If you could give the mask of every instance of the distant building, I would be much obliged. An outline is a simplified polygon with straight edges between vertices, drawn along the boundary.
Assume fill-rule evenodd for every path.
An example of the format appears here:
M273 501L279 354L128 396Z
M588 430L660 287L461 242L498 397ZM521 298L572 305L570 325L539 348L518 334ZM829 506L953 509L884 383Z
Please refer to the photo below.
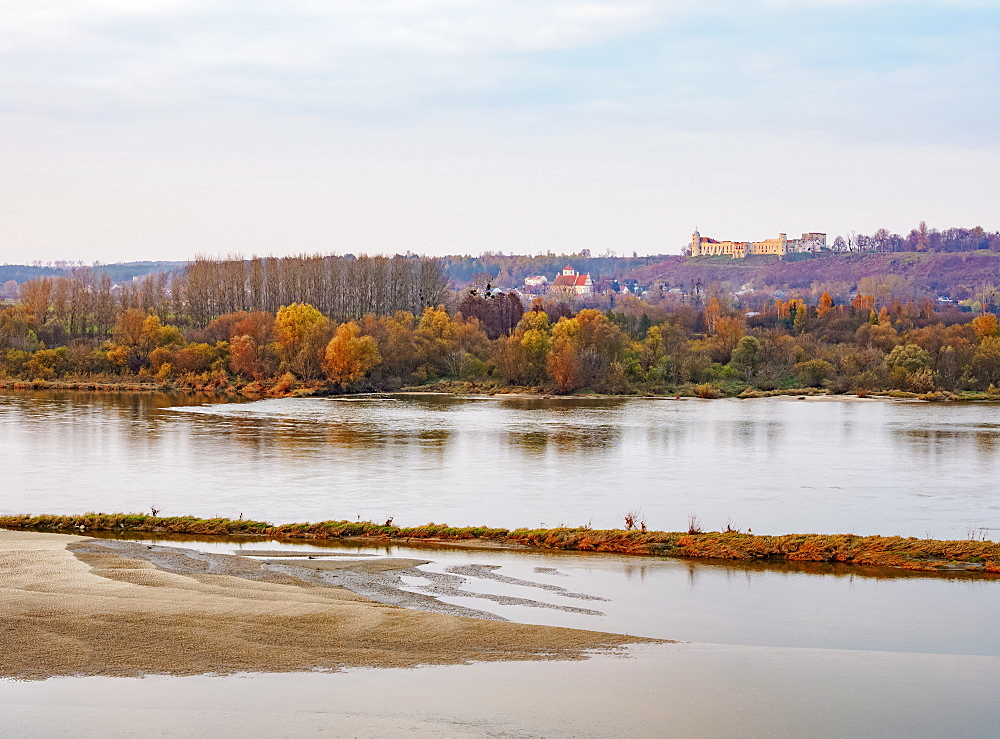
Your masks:
M578 273L572 266L566 265L559 276L558 275L552 283L552 287L571 290L577 295L590 295L593 291L593 281L589 273L583 274Z
M530 287L537 287L544 286L548 281L547 277L543 275L535 275L526 277L524 281L524 285Z
M784 233L779 234L778 238L765 240L760 242L744 242L722 241L704 237L696 230L692 236L691 249L691 256L728 256L732 258L743 258L756 255L773 255L782 256L795 253L816 252L826 249L826 233L804 233L800 239L788 239Z

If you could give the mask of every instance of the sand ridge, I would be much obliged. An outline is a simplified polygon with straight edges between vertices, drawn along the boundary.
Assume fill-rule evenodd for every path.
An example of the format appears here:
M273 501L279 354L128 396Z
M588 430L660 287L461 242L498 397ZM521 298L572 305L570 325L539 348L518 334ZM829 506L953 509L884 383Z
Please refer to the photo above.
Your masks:
M587 631L482 620L405 609L375 602L342 588L321 586L290 573L273 571L250 558L179 551L138 556L138 550L116 549L123 544L67 535L0 531L0 677L36 679L59 675L115 675L271 672L350 667L395 667L480 661L552 658L577 659L594 650L653 640ZM155 564L174 558L169 570Z

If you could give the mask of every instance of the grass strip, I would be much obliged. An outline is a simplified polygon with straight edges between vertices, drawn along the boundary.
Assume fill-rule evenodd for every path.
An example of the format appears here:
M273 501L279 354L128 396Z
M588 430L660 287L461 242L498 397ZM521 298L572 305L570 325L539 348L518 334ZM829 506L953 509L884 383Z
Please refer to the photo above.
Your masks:
M693 533L627 530L594 530L585 528L513 529L481 527L454 527L432 523L412 528L368 522L329 521L275 525L266 522L224 518L168 517L120 513L89 513L75 516L41 515L0 515L0 528L85 533L89 531L107 531L210 535L258 536L279 539L312 539L365 538L389 540L448 541L482 541L538 548L688 558L822 562L836 562L922 571L1000 573L1000 544L991 541L963 540L946 541L889 536L794 534L773 536L728 532Z

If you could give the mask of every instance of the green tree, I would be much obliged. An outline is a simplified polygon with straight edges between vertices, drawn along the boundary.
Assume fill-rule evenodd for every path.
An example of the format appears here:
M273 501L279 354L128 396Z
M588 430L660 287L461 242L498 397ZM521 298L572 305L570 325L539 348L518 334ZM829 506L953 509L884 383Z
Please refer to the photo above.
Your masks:
M757 338L750 336L746 336L740 339L733 351L730 362L730 366L739 373L746 382L750 383L759 366L761 357L761 347Z
M913 374L932 365L932 360L927 351L915 344L898 345L885 357L885 363L890 370L898 368L904 369L909 374Z
M823 381L832 376L835 370L834 366L831 363L821 359L811 359L794 365L793 370L798 377L801 384L807 387L817 387L821 385Z

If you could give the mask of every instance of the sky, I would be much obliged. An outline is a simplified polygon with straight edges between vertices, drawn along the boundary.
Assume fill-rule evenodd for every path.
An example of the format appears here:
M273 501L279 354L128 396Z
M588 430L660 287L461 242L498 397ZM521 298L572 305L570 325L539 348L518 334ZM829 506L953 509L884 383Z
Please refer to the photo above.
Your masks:
M671 0L228 0L4 0L0 7L0 262L182 260L199 254L400 253L450 254L575 252L680 253L694 229L718 239L759 240L784 232L869 233L882 226L905 234L922 219L934 226L1000 227L1000 0Z

